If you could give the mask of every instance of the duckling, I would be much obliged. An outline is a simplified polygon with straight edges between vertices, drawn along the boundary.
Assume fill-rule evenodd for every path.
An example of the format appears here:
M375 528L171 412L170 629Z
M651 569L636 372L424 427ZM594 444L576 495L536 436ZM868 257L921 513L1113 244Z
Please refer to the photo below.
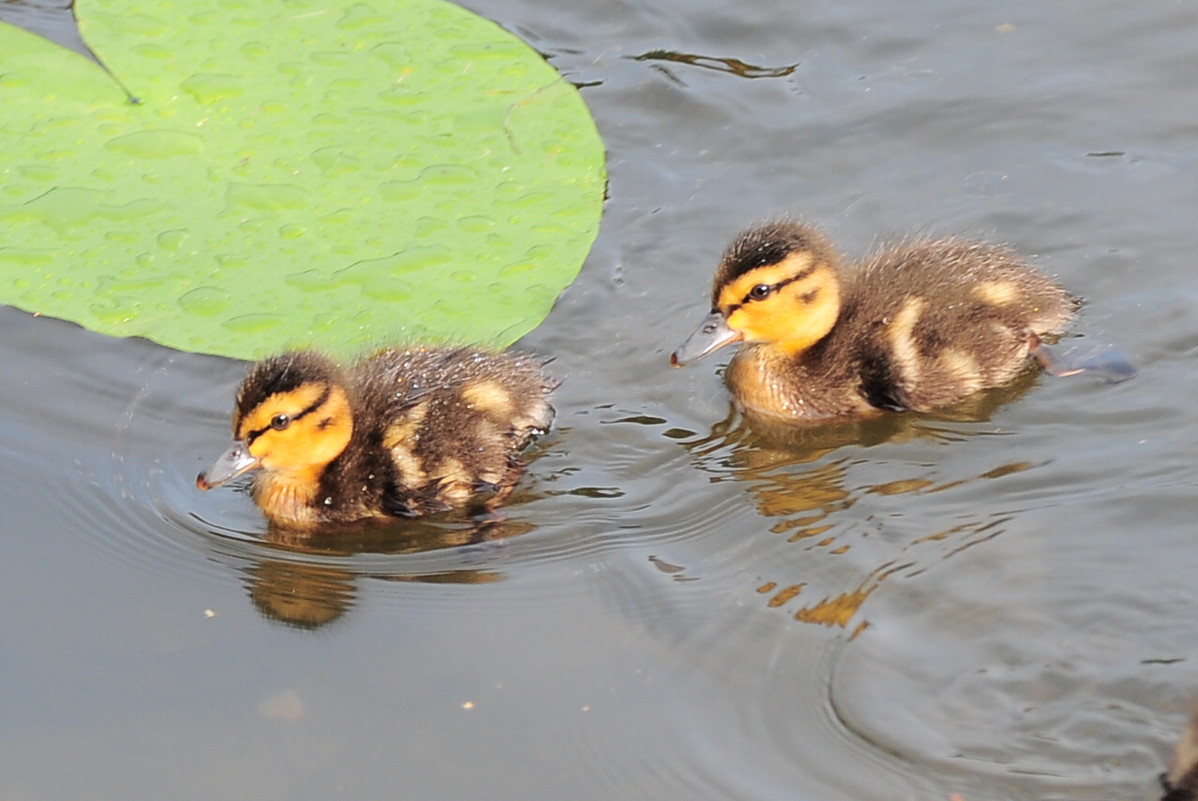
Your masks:
M1188 725L1176 747L1169 771L1160 777L1164 792L1161 801L1194 801L1198 796L1198 708L1192 712Z
M683 366L731 343L745 342L726 369L725 380L742 409L774 419L809 420L863 417L889 410L927 411L949 405L977 391L1006 384L1024 369L1030 355L1052 372L1064 374L1081 369L1053 364L1040 338L1063 330L1080 302L1006 247L957 239L912 239L883 250L855 267L844 269L834 248L818 230L799 222L780 220L741 233L725 253L713 280L712 310L699 327L671 356L673 366Z
M469 348L415 347L385 349L346 368L313 351L287 352L253 365L237 392L232 420L234 443L196 481L201 490L216 487L247 471L256 470L250 495L272 524L300 530L376 518L415 517L469 503L479 492L494 490L486 508L497 506L509 495L523 470L520 451L551 425L554 412L548 397L557 385L542 373L546 360Z

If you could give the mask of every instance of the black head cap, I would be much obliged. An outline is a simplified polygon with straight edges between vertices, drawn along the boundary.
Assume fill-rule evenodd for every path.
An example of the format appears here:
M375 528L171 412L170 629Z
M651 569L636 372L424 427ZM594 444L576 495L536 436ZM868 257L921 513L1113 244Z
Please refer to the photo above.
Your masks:
M321 354L309 351L296 351L273 356L254 365L241 384L236 397L236 418L240 419L272 395L292 391L304 384L312 382L340 383L342 373L335 363Z
M745 273L760 267L777 264L790 254L801 251L811 251L820 259L832 263L835 257L834 250L822 233L807 225L791 220L777 220L759 225L742 232L725 252L713 283L713 308L721 288Z

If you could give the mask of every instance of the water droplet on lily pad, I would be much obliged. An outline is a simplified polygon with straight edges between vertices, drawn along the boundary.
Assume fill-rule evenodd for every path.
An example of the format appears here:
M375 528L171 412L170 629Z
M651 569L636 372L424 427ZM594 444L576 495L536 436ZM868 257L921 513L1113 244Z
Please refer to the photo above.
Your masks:
M204 141L201 136L187 132L163 130L137 132L116 137L108 141L106 145L108 149L136 157L153 159L200 154L204 147Z
M178 304L186 312L204 316L211 316L222 312L229 304L231 298L228 292L218 288L205 286L191 290L179 298Z
M197 74L181 82L181 88L196 99L200 104L207 105L213 104L219 101L237 98L245 94L244 78L236 75L220 74Z
M286 4L236 2L197 9L194 0L159 0L148 15L116 0L76 0L73 7L93 49L144 103L134 106L100 68L49 42L28 43L26 33L0 24L0 70L8 104L22 113L0 116L0 145L11 167L0 184L0 301L77 322L113 336L146 336L166 345L245 358L304 342L347 353L408 334L509 343L535 326L579 269L598 226L604 189L603 148L579 94L541 56L497 25L442 0L405 0L402 15L350 0L291 0Z

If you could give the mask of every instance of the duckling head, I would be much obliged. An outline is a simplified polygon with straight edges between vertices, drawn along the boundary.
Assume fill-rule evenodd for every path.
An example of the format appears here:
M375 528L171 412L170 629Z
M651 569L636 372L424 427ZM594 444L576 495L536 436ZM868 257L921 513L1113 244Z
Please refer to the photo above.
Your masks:
M293 352L270 358L253 366L238 390L232 422L234 442L208 469L200 473L196 483L201 490L216 487L250 470L260 469L303 485L315 487L324 468L346 449L353 431L353 420L349 401L340 369L322 355L309 352Z
M676 367L695 361L724 346L736 342L761 343L788 354L797 354L817 343L833 329L840 312L840 285L835 251L821 234L808 226L792 221L776 221L747 230L737 238L724 255L713 282L711 311L699 327L671 356L671 364Z

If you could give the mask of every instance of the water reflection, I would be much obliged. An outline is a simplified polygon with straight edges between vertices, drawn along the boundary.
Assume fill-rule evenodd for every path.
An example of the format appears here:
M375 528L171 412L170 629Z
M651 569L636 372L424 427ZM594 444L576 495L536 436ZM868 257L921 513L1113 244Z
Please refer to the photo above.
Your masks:
M316 629L341 617L353 604L355 596L354 581L356 576L351 572L339 568L271 560L265 560L247 570L249 596L254 605L265 618L303 629Z
M504 573L487 567L471 568L449 565L425 572L411 570L410 565L393 557L449 551L463 558L500 552L511 538L527 533L532 527L528 522L497 517L475 520L457 513L432 519L314 532L270 527L261 538L240 535L230 540L227 534L215 535L236 550L236 561L230 565L243 573L250 600L265 619L300 629L315 630L342 618L356 603L359 596L358 586L363 579L440 584L483 584L501 580ZM363 556L372 558L365 565L354 558Z
M790 76L800 65L794 64L777 67L768 67L752 65L734 58L724 58L666 50L652 50L630 58L636 61L664 61L684 64L727 73L744 78L776 78ZM669 71L662 69L668 77L675 78Z
M270 526L264 536L265 542L277 548L303 554L338 557L359 554L415 554L502 542L529 532L533 527L528 522L497 515L474 519L460 511L422 519L398 521L383 525L360 525L305 531ZM518 502L517 494L512 494L513 502Z
M354 604L357 597L357 583L359 579L370 578L388 581L405 581L450 584L476 584L497 581L503 578L499 572L484 570L463 570L417 575L363 573L337 566L266 559L245 571L249 596L254 606L266 619L300 629L314 630L341 618Z
M226 400L245 368L228 360L179 356L147 347L151 355L141 361L135 385L113 393L113 415L119 419L117 442L86 450L97 463L85 463L102 510L109 512L112 528L123 532L121 537L98 537L93 540L126 560L152 564L155 572L192 570L198 563L234 578L244 587L254 608L266 619L302 630L315 630L344 618L364 596L361 588L368 581L438 584L482 584L500 581L505 574L493 566L513 539L529 532L534 524L520 518L519 507L544 497L528 482L517 489L506 508L476 519L463 509L416 520L365 523L306 532L265 525L248 492L249 476L236 481L230 494L208 495L197 492L191 479L216 431L227 431ZM85 497L76 492L61 498L58 507L94 524L98 512L82 503ZM203 423L180 433L179 420L198 420Z
M851 640L871 625L860 612L873 593L893 576L914 577L958 554L1001 535L1013 515L1004 512L976 513L967 507L928 528L883 499L944 493L987 479L997 479L1037 467L1028 460L1007 460L974 473L936 480L926 464L900 465L916 474L895 477L890 469L884 481L868 481L853 486L857 467L866 462L850 455L834 456L839 450L918 440L951 443L980 435L967 424L987 422L998 407L1018 399L1035 383L1037 372L1029 369L1012 385L979 394L937 414L888 414L872 419L832 425L794 426L732 410L707 436L680 442L703 468L717 476L713 481L733 479L744 484L760 516L773 520L768 530L787 543L824 556L786 567L789 575L764 576L752 589L772 609L786 609L796 621L849 630ZM838 570L830 569L828 557L845 557L855 550L862 553ZM872 497L868 510L854 509ZM808 598L813 586L820 595Z

